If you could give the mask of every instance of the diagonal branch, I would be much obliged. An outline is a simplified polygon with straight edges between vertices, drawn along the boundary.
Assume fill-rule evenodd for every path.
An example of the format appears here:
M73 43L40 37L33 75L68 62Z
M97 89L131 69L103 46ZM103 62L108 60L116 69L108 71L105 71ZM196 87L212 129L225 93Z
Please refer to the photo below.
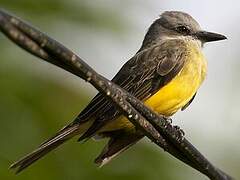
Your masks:
M17 18L12 16L3 10L0 10L0 30L10 39L15 43L27 51L36 56L60 67L91 83L94 87L108 98L115 104L116 104L126 117L150 139L156 144L180 160L214 180L231 180L232 178L228 175L215 167L190 143L183 135L179 129L171 125L171 123L164 117L158 115L150 109L146 107L143 103L115 84L102 76L95 71L79 57L61 44L29 25Z

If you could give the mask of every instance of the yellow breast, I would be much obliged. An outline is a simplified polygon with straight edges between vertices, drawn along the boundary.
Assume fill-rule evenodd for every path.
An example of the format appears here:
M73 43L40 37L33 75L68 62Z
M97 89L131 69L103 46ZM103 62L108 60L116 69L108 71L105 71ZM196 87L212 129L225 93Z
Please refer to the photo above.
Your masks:
M189 102L200 86L206 75L207 63L205 58L200 49L197 45L193 44L189 44L188 49L188 55L186 58L185 64L183 68L175 78L147 100L145 102L146 105L150 107L157 112L164 115L169 116L173 114Z

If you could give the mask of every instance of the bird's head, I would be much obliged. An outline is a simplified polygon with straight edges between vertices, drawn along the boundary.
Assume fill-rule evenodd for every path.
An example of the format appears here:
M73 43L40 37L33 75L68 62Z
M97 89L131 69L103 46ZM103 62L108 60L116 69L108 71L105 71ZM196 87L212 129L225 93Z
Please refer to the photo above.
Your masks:
M177 11L167 11L160 15L160 18L155 21L150 27L145 37L143 44L144 47L148 46L152 43L158 43L159 40L167 39L180 38L190 39L197 40L202 44L208 42L222 40L226 39L227 38L223 35L206 31L203 31L197 21L194 19L188 14L183 12Z

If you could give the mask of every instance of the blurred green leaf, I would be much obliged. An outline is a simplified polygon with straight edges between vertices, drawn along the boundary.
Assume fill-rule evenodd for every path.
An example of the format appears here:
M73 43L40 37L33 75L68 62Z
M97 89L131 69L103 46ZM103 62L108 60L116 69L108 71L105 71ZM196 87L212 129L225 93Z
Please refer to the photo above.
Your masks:
M40 18L44 21L45 20L50 26L51 22L66 20L65 21L71 22L96 29L102 29L115 32L120 32L124 30L127 23L126 19L123 20L122 17L114 12L114 9L106 8L97 8L97 3L95 7L91 4L90 4L85 0L78 1L78 3L73 1L57 0L43 0L39 1L29 0L1 0L1 6L6 9L17 15L22 15L27 18L36 19Z

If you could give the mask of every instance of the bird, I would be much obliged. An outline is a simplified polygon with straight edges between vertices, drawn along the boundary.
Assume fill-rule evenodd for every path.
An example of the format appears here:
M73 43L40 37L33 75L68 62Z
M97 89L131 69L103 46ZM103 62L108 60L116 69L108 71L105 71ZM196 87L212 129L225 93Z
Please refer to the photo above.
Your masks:
M178 11L165 11L151 24L139 49L133 57L125 63L111 81L118 85L143 102L148 107L157 113L167 117L173 116L177 111L186 109L191 103L195 97L198 90L205 78L207 73L207 61L202 51L204 44L208 42L217 41L227 39L226 36L219 34L202 30L197 21L190 15L184 12ZM144 134L139 130L119 111L117 107L113 104L102 94L98 93L71 123L61 129L52 137L38 146L38 148L25 156L11 165L10 168L15 169L17 174L68 140L75 136L79 137L78 141L87 140L91 138L101 139L108 138L109 140L99 156L95 159L95 163L102 166L143 138Z

